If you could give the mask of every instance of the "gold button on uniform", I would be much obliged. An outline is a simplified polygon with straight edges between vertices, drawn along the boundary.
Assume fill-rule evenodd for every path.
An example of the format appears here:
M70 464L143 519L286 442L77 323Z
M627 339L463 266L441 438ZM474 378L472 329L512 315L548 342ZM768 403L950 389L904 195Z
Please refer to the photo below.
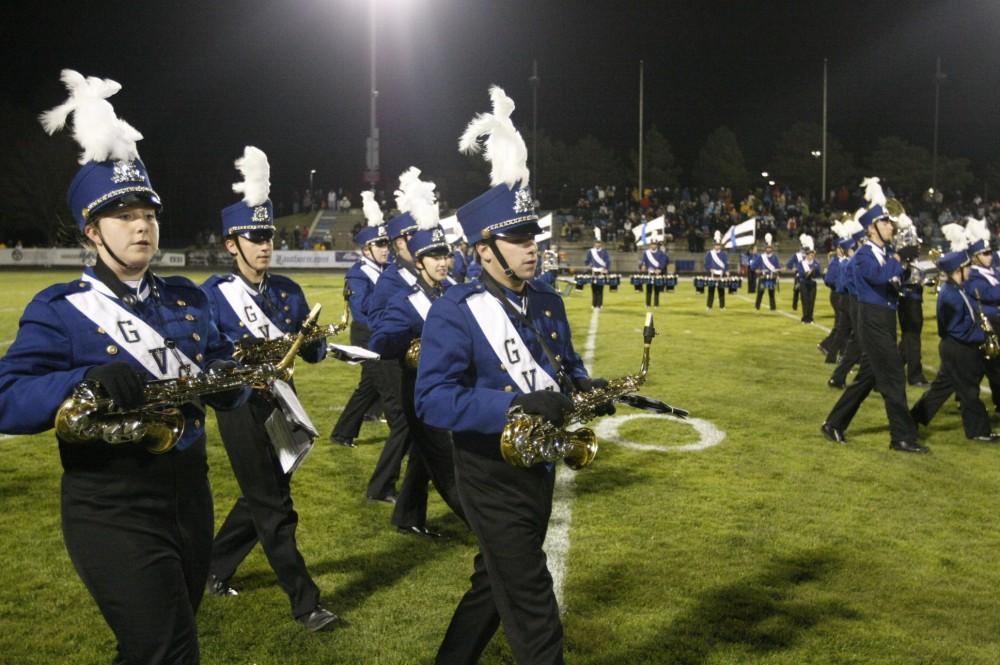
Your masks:
M200 341L201 339L200 335L197 333L192 333L192 339L195 341Z
M505 365L501 363L498 368L502 371L506 371L506 369L507 369Z
M239 327L244 327L244 323L241 321L238 323Z
M202 423L201 423L200 419L195 419L193 425L194 423L195 428L200 428Z
M106 334L106 330L102 327L98 327L95 331L99 334Z
M80 282L78 282L78 286L82 288L86 286L86 283L82 281Z
M196 319L195 318L192 314L188 313L189 314L186 314L184 318L188 321L193 321Z
M177 305L182 307L186 306L186 301L182 300L178 300L177 303Z
M199 363L203 361L204 357L203 354L199 353L197 355L196 353L195 360Z
M107 354L112 355L117 355L118 351L118 347L113 344L106 346L106 350Z
M561 356L559 355L555 355L555 359L557 362L561 362Z
M281 293L280 291L280 296L282 299L286 299L287 297L287 293L283 291Z
M554 331L550 333L550 337L554 340L558 338L558 336L556 332Z
M550 310L545 310L544 313L545 316L551 318L552 316L552 311Z
M286 318L285 321L286 324L291 324L292 322L293 321L289 318Z
M507 392L511 392L513 391L513 387L510 385L508 385L503 389Z
M284 311L290 311L290 307L289 305L285 305L284 307Z

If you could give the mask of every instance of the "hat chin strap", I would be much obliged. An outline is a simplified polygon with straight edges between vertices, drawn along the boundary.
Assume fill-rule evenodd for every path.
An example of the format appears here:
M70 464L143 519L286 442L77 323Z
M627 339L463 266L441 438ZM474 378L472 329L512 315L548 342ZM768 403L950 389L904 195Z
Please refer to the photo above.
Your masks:
M243 259L245 263L251 271L256 272L260 272L262 276L267 270L259 271L254 268L243 252L242 247L239 241L239 234L232 236L232 238L237 247L237 250L239 254Z
M114 253L110 246L104 238L100 226L99 221L95 226L98 237L101 241L103 247L110 257L124 269L131 272L139 269L125 262Z
M516 274L514 272L509 266L502 253L501 253L497 244L495 236L491 236L487 241L487 245L490 247L500 266L503 270L506 277L511 278L516 278Z

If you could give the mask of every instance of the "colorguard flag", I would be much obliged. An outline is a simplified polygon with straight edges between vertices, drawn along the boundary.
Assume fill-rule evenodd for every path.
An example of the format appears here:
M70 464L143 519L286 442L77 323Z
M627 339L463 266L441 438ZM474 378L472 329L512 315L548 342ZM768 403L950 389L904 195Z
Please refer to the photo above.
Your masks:
M451 216L440 220L440 224L445 233L445 240L450 245L464 238L463 232L455 214Z
M637 246L644 246L657 241L662 240L665 234L665 217L661 216L651 221L645 222L632 229Z
M751 218L739 224L730 227L722 239L722 245L733 249L737 247L751 245L755 243L756 218Z

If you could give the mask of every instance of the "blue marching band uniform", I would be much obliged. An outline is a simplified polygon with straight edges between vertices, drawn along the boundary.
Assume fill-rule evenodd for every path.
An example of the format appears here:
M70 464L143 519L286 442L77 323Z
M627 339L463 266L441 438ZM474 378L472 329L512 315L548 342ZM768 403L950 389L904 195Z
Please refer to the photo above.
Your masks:
M437 655L436 663L475 663L501 624L518 663L563 663L563 629L543 546L551 512L556 465L513 466L501 456L500 436L512 411L522 411L560 428L573 405L567 395L607 385L591 378L575 350L562 296L545 281L520 272L530 260L510 265L507 259L535 256L534 236L540 233L523 164L520 178L500 181L458 210L458 220L474 248L470 259L449 247L440 226L417 224L417 212L403 211L386 225L374 212L355 240L363 256L347 271L345 294L352 318L350 341L381 356L363 364L360 382L331 435L333 442L352 447L365 412L380 398L391 432L367 488L368 499L395 504L392 521L400 532L437 537L425 523L430 482L478 541L469 588L458 603ZM237 595L228 581L259 541L296 618L312 631L329 629L339 618L325 609L294 538L298 520L289 490L292 471L279 454L271 419L287 423L298 405L293 385L284 392L236 387L181 405L185 428L172 449L156 456L137 443L73 442L56 434L62 466L62 530L70 560L117 639L116 663L200 662L195 617L204 593ZM233 340L247 344L299 332L310 308L298 283L268 270L274 229L271 201L251 195L249 171L245 199L222 210L222 234L235 263L231 274L211 276L200 288L183 277L160 278L148 269L157 245L159 200L136 149L100 151L84 136L86 160L69 187L68 206L99 259L78 278L40 291L20 318L18 335L0 362L0 433L31 434L51 429L61 404L84 382L122 408L141 409L147 383L235 369ZM1000 361L982 357L980 315L1000 320L1000 279L985 258L970 270L968 257L989 252L987 245L947 254L937 264L947 277L936 302L942 371L911 411L907 408L902 357L896 351L896 318L904 269L892 254L890 214L875 202L860 219L870 242L854 250L861 234L843 239L824 276L836 317L834 332L819 346L829 359L842 358L829 383L841 387L854 361L861 367L820 428L827 438L840 443L863 400L877 387L889 415L890 447L902 452L928 452L917 440L917 424L927 424L952 392L959 396L966 437L996 442L978 388L984 374L1000 388ZM205 437L206 404L216 410L219 430L242 493L213 541L213 502L208 482ZM756 309L768 289L771 309L780 261L769 246L748 265L758 277ZM812 252L794 263L803 300L803 322L811 322L819 267ZM146 245L121 259L118 226L137 224L149 228ZM658 249L643 252L640 267L651 275L666 275L670 257ZM728 275L727 255L718 245L705 255L705 269L713 278ZM595 274L608 272L611 258L599 243L585 257ZM321 362L328 351L325 338L299 349L305 362ZM435 262L453 257L452 279L434 271ZM90 84L73 72L63 73L70 91ZM650 280L645 304L658 306L660 288ZM708 308L718 287L720 309L725 307L723 284L710 284ZM603 286L593 280L593 307L603 306ZM410 454L400 493L395 490L403 458ZM496 87L493 100L503 99L509 116L514 104ZM418 342L418 367L406 363ZM388 243L394 243L394 261L385 261ZM311 442L312 424L299 422ZM607 403L597 413L614 413Z
M728 274L728 254L723 249L717 238L713 248L704 254L704 269L710 279L707 284L707 309L712 309L716 290L718 290L719 304L719 309L725 309L725 297L726 287L719 281Z
M592 248L588 250L585 256L585 264L591 268L592 275L596 277L607 275L611 267L611 261L609 253L604 247L601 241L597 240ZM598 279L591 280L592 302L592 307L598 309L603 308L604 287L604 283Z

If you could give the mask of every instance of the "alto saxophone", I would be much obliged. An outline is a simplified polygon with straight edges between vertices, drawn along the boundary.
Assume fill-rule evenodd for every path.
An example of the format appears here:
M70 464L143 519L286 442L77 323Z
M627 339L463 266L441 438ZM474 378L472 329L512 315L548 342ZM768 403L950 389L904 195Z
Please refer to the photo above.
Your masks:
M975 291L975 297L978 307L979 324L985 335L985 340L979 347L985 359L990 360L997 358L1000 354L1000 339L988 318L983 311L979 292L977 288Z
M262 364L279 362L287 353L297 338L295 335L286 334L276 338L264 340L252 337L239 340L235 344L234 358L244 364ZM350 326L350 307L346 307L338 323L320 327L315 322L309 323L305 322L299 332L305 335L302 345L328 337L335 337L345 331Z
M594 431L585 427L570 431L556 426L536 415L527 414L516 407L508 411L508 420L501 435L500 445L503 458L512 465L526 467L542 462L553 462L561 458L571 468L578 470L591 465L598 451L598 444ZM574 406L566 417L566 424L584 423L596 417L600 406L612 401L618 401L640 408L660 413L670 413L683 417L689 415L687 411L667 405L660 401L634 394L645 381L648 372L651 342L655 334L652 322L652 313L648 313L643 332L644 339L642 360L638 373L610 380L607 386L587 392L575 392L570 397Z
M142 443L150 453L161 454L172 449L184 432L185 418L180 408L183 404L204 396L248 386L261 389L267 388L273 380L288 380L293 375L295 356L306 337L303 330L314 325L321 307L318 303L278 364L266 363L203 372L197 375L147 382L144 388L144 405L132 410L121 409L94 381L83 381L75 387L73 393L60 405L55 418L55 431L61 440L71 443L86 443L102 440L110 444Z

